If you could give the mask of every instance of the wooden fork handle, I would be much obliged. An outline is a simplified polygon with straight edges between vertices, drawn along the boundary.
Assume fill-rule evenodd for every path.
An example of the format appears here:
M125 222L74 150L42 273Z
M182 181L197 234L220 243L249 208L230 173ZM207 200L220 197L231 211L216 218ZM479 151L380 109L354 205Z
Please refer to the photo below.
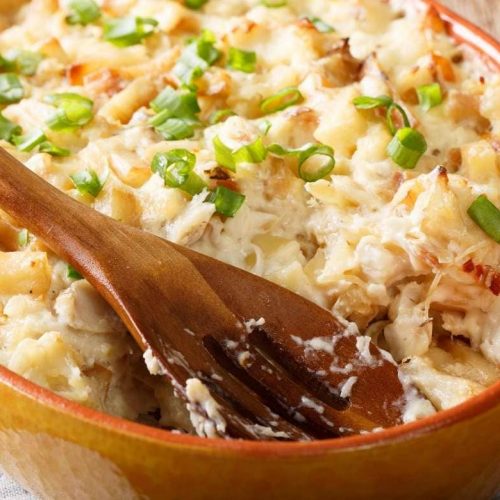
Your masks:
M106 250L106 243L100 235L100 229L104 223L108 224L114 221L68 196L31 171L15 158L2 148L0 148L0 206L21 225L27 228L36 235L41 237L48 246L62 258L82 269L86 270L90 269L92 258L90 254L94 255L97 247L101 253ZM75 262L75 256L79 256L77 262Z

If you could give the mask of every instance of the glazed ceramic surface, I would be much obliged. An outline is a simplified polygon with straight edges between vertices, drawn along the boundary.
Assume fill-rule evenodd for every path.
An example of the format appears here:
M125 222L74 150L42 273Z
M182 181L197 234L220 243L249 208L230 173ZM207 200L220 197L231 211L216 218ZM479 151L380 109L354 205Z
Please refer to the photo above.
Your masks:
M0 466L27 489L43 497L53 499L204 499L346 499L365 498L488 499L493 497L500 484L500 382L464 404L421 421L368 435L309 443L267 443L202 439L150 428L102 414L67 401L27 381L4 368L0 368ZM500 45L474 26L458 18L447 9L436 5L455 36L480 50L494 62L500 66ZM0 7L4 9L17 5L19 1L5 1Z

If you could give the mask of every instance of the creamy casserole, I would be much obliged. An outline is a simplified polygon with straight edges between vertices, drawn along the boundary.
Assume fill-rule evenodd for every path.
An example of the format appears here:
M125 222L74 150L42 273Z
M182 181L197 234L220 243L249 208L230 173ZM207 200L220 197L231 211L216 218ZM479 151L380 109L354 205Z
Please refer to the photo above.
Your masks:
M32 0L14 13L6 8L0 38L1 145L35 172L72 197L116 219L263 276L323 306L387 350L400 365L401 378L412 383L424 397L404 414L407 422L459 404L499 380L500 346L500 76L475 54L450 40L438 15L417 2L373 0L185 0ZM71 400L125 418L193 432L186 405L174 398L150 352L144 358L116 316L89 284L34 236L0 211L0 364Z

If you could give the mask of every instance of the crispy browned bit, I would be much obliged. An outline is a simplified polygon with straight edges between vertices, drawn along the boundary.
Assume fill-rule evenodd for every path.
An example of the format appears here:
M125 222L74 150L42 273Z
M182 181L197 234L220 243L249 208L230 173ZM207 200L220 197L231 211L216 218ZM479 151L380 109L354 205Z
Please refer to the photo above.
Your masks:
M480 114L480 105L479 96L458 91L453 89L449 93L446 103L446 110L451 119L457 123L462 122L469 122L474 128L478 134L484 134L490 130L491 124L488 119L487 119Z
M91 87L94 92L98 93L107 94L108 96L112 96L122 90L126 86L126 82L121 77L120 73L114 69L104 68L84 76L83 80L85 85Z
M315 27L311 20L307 17L303 17L298 20L297 19L296 25L301 28L315 30Z
M209 171L207 173L210 179L215 180L226 180L230 178L230 176L227 172L227 171L222 168L218 166L213 168Z
M249 33L254 30L257 26L257 24L253 21L247 20L249 19L245 19L230 31L234 32L232 33L240 32L245 33Z
M237 182L231 178L226 178L228 179L220 179L212 180L211 184L214 184L210 187L213 189L220 186L224 187L236 192L241 192L241 189Z
M82 85L84 76L85 76L86 72L85 64L80 63L76 63L69 66L66 71L66 75L68 82L72 85Z
M350 51L349 40L350 39L346 38L341 40L326 53L327 62L325 66L327 81L333 86L343 86L354 82L359 81L363 64L363 62L353 57Z
M401 93L401 98L405 103L413 105L417 105L419 101L417 93L415 88L412 87Z
M464 56L462 52L458 52L451 57L451 61L455 64L461 64L464 60Z
M423 29L429 29L436 33L446 33L446 27L444 22L441 18L439 13L434 6L430 6L428 9L423 22Z
M460 148L451 148L447 153L447 158L444 164L445 168L450 172L453 173L457 172L460 167L462 163L462 154Z
M450 61L448 59L441 55L433 52L431 56L431 62L430 69L432 73L435 80L440 79L449 82L454 82L456 79L454 71Z

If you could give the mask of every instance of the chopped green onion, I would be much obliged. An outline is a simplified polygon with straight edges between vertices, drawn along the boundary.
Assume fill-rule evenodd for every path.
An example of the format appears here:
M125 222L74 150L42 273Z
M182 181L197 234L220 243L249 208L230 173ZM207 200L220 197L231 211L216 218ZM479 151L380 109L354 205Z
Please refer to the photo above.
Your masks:
M197 101L197 96L195 92L183 90L185 91L176 92L172 87L167 87L150 103L150 107L158 113L167 109L171 114L171 116L182 118L183 117L190 117L201 111Z
M393 111L396 110L401 114L404 123L404 127L408 128L411 126L407 115L403 108L398 104L393 102L387 107L386 117L387 125L392 135L396 134L397 128L394 123L393 118Z
M219 123L224 121L231 116L237 115L236 114L236 113L229 109L222 109L224 110L219 110L215 111L210 115L209 120L209 124L212 125Z
M245 196L229 189L223 186L218 186L214 192L209 197L207 201L214 203L217 212L227 217L233 217L239 211L245 200Z
M71 156L70 155L71 153L69 149L59 147L55 145L49 141L45 141L40 144L39 149L40 152L46 153L52 156L61 157Z
M73 25L79 24L82 25L86 25L95 21L101 17L101 11L97 3L93 0L71 0L67 3L67 7L70 13L66 18L66 23Z
M489 236L498 243L500 243L500 209L495 206L487 197L486 195L480 195L470 206L467 212L474 222Z
M228 62L228 66L229 68L247 73L252 73L256 71L257 56L255 52L251 51L246 51L232 47L229 49Z
M87 170L78 172L70 176L70 177L78 191L82 194L88 194L96 198L103 189L103 184L99 178L96 172L92 169Z
M19 247L24 248L28 245L30 239L30 235L27 229L21 229L18 234L18 243Z
M204 72L220 58L221 52L215 46L216 38L212 32L205 30L201 36L191 41L184 50L173 70L174 74L186 85L192 85L194 81L202 76Z
M193 137L194 133L194 128L191 122L178 118L169 118L159 125L155 127L156 132L162 136L166 140L180 140L188 138Z
M43 56L39 53L26 50L19 50L15 49L8 52L1 60L0 64L5 70L18 73L27 76L32 76L36 74L39 65L43 58Z
M267 119L263 119L258 125L258 127L261 132L263 136L266 136L269 132L272 126L272 123Z
M363 96L356 97L353 101L353 103L357 109L367 110L369 109L373 109L381 107L389 107L393 102L392 98L388 96L382 95L377 97Z
M0 139L9 142L13 140L14 136L19 136L22 132L22 128L18 125L12 122L6 118L0 112Z
M194 136L194 127L200 123L196 115L200 110L197 100L197 96L195 92L184 89L180 91L176 91L170 87L166 87L150 104L151 108L158 113L148 121L155 128L156 132L163 136L167 140L178 140L188 138Z
M82 280L83 278L83 276L72 266L68 264L67 267L67 278L73 280Z
M13 136L13 142L21 152L30 152L42 143L47 140L45 135L42 130L37 129L32 132L22 136Z
M267 7L270 8L279 8L287 5L287 0L262 0L262 4Z
M13 73L5 73L0 75L0 104L7 104L16 103L20 101L24 96L24 90L22 85L17 75Z
M417 164L422 155L427 151L427 144L422 134L414 129L407 127L405 127L398 130L387 147L387 152L394 162L405 169L413 169Z
M47 121L49 128L57 131L72 130L85 125L91 121L93 117L93 101L76 93L60 93L47 96L44 100L48 103L53 105L58 108L54 116Z
M394 123L393 116L393 111L398 111L402 118L405 127L410 128L410 123L408 117L404 109L399 104L395 103L391 97L384 95L382 95L377 97L363 96L356 97L353 101L353 103L357 109L367 110L387 107L386 116L387 125L392 135L396 134L397 128Z
M234 172L238 164L243 163L259 163L266 159L267 155L267 150L262 141L262 137L259 137L253 142L237 149L233 150L225 145L217 135L213 141L216 161L222 166Z
M283 110L302 101L303 97L301 93L298 88L294 87L288 87L283 89L274 95L269 97L265 99L261 102L260 107L261 111L265 114L270 114L279 111Z
M326 23L318 17L312 16L310 17L305 17L304 19L311 23L319 33L331 33L335 32L335 29L330 25Z
M159 174L163 178L165 185L174 188L178 188L192 195L198 194L206 188L205 182L193 171L196 161L195 155L186 149L175 149L168 152L162 153L157 153L153 159L151 167L152 171Z
M155 19L138 17L124 17L117 19L112 19L106 22L104 26L104 39L120 47L125 47L135 45L141 43L142 40L152 35L155 31L159 23Z
M3 72L16 72L17 70L17 66L15 61L7 57L0 55L0 70Z
M196 10L201 8L208 0L185 0L185 5L189 8Z
M267 150L276 156L296 156L298 161L298 175L306 182L314 182L327 176L335 168L335 162L334 151L330 146L319 144L308 144L300 148L294 149L285 148L277 144L273 144Z
M433 83L428 85L423 85L417 88L417 93L420 105L424 111L428 111L432 108L441 104L443 98L442 93L441 87L439 83Z

